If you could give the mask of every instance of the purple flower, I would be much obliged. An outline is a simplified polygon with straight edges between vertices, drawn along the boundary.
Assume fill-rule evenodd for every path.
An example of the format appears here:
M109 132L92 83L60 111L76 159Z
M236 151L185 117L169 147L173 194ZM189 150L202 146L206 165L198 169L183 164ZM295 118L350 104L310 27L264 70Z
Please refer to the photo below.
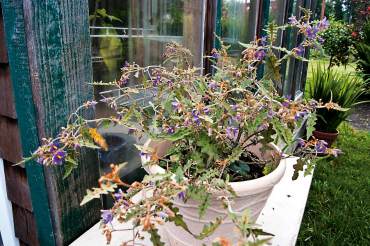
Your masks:
M307 112L303 111L302 112L298 112L296 113L294 118L295 120L296 121L306 116L307 114Z
M320 44L323 44L325 41L325 39L320 36L319 35L317 39Z
M216 50L218 49L213 48L211 52L212 56L212 58L217 59L220 57L220 53Z
M326 17L323 18L323 19L319 21L318 26L319 30L322 31L328 28L330 24Z
M169 134L173 134L175 131L175 127L173 126L171 126L167 128L167 133Z
M326 141L322 140L318 140L316 144L315 145L315 151L318 153L326 153L327 148L328 144Z
M283 106L288 108L290 104L288 101L283 101L282 104Z
M160 75L156 75L158 76L153 80L153 86L156 86L154 87L158 86L161 80L161 76Z
M66 156L66 152L64 150L60 150L58 151L53 154L53 159L52 157L53 162L55 165L59 165L63 164L64 161Z
M140 152L140 156L146 158L147 159L151 157L151 155L149 153L145 152Z
M172 103L173 110L174 109L177 111L179 111L181 107L181 105L178 101L175 101L173 102Z
M79 143L74 143L74 149L77 150L81 147Z
M174 84L172 80L168 80L167 85L170 87L172 87Z
M294 51L297 56L303 56L305 49L303 45L301 43L298 47L294 48Z
M335 157L339 157L337 156L343 153L340 149L331 149L330 153Z
M306 28L306 32L305 33L308 39L310 40L314 40L316 37L319 30L317 26L312 26L314 27L309 26Z
M226 134L229 139L235 139L237 136L239 132L239 129L235 127L227 127L226 130Z
M267 118L272 119L273 117L276 113L272 110L270 109L267 114Z
M240 113L237 113L236 115L232 117L233 120L237 122L240 122L242 119L242 117Z
M298 21L295 16L292 16L288 18L288 24L293 25L299 24L298 23Z
M208 115L210 113L210 109L206 107L206 108L203 109L204 114Z
M263 58L266 56L266 52L262 49L258 50L257 50L254 55L256 59L260 61L264 59Z
M213 90L217 89L218 85L215 81L211 81L208 85L209 88Z
M50 153L54 153L56 151L60 148L60 144L58 140L54 140L50 145L49 153L50 151Z
M161 210L158 214L158 218L159 217L164 220L167 218L168 218L168 214L162 211Z
M113 215L111 211L109 210L101 210L102 213L101 216L102 219L104 224L108 224L108 223L112 222L113 218Z
M263 36L260 40L260 45L262 46L266 46L267 44L267 36Z
M193 117L193 121L198 125L200 124L199 113L196 109L193 109L192 112Z
M185 191L182 191L177 194L178 198L182 200L183 202L185 200L186 196L186 195Z
M123 196L123 193L121 189L119 189L117 193L114 193L114 197L116 200L120 200Z
M233 104L229 106L231 107L233 111L237 111L238 107L238 105L236 105Z

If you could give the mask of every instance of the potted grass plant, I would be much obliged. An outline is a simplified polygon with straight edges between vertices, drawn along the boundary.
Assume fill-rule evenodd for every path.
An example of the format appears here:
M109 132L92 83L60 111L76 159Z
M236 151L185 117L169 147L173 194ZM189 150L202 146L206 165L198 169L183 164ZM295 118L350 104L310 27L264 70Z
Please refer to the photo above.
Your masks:
M316 125L316 129L312 134L317 138L326 141L330 147L333 142L334 142L338 135L338 127L350 114L351 110L355 105L360 103L359 99L366 91L366 84L362 78L353 74L339 71L335 69L325 69L322 65L318 64L316 67L312 69L312 77L308 79L306 86L306 97L325 103L335 102L340 108L334 106L326 108L317 109L317 113L318 117Z
M148 174L142 182L127 183L119 177L119 165L111 165L112 171L103 175L99 181L99 187L88 190L81 205L103 194L112 194L115 203L112 208L102 211L102 229L108 243L116 230L112 225L112 221L132 224L133 237L122 245L139 245L144 232L149 233L153 245L164 245L163 240L169 245L227 245L231 244L248 245L252 239L256 246L265 243L269 239L257 237L261 235L269 235L254 224L272 189L284 174L286 157L293 154L300 157L295 167L293 179L297 179L299 171L309 172L318 153L336 154L339 150L327 148L323 141L309 138L314 128L316 110L334 105L313 101L293 101L277 95L273 81L280 81L279 64L285 59L305 59L300 56L304 48L318 46L317 33L327 28L327 20L311 22L308 10L300 19L290 18L289 24L280 27L270 24L266 36L247 44L242 44L245 48L238 64L227 55L227 46L222 44L219 50L214 49L210 57L214 63L215 75L203 75L201 70L191 65L189 50L175 43L166 45L164 65L143 67L134 63L125 65L119 80L107 84L117 93L101 99L117 113L110 118L84 119L84 111L95 106L95 101L86 102L72 114L67 124L56 138L44 139L44 144L38 148L32 156L24 160L35 159L42 165L63 166L67 177L76 166L79 150L86 147L107 150L108 146L98 129L105 126L118 125L126 128L128 133L140 138L145 137L149 139L144 145L138 145L143 165ZM278 28L297 28L306 38L299 46L290 50L273 46ZM293 130L302 126L303 118L307 118L308 139L294 139ZM258 80L257 71L263 63L265 67L265 76ZM284 52L285 56L281 59L276 56L276 51ZM284 143L284 151L275 145Z

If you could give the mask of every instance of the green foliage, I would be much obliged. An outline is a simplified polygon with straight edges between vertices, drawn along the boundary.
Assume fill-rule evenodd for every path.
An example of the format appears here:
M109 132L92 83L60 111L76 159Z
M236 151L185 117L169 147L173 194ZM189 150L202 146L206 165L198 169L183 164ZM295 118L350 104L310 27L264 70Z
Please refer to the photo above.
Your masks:
M165 245L161 240L161 238L158 232L158 229L154 228L148 231L151 236L151 238L150 239L153 244L153 246L165 246Z
M323 46L326 54L330 56L330 62L329 67L337 65L337 66L341 65L348 65L351 53L351 48L354 44L353 39L351 34L352 32L352 27L341 22L331 21L330 27L320 35L324 39Z
M296 246L337 245L368 245L370 241L370 194L369 190L370 164L370 132L355 130L346 124L342 124L339 128L340 134L337 141L337 146L345 153L336 159L328 158L318 161L315 171L300 231Z
M361 40L356 43L355 44L355 48L356 50L355 55L357 62L357 68L363 73L364 79L365 80L369 83L367 88L370 89L370 21L367 21L364 26L363 29L363 36Z
M80 204L80 206L82 206L93 199L100 199L101 197L101 195L105 194L113 193L118 186L116 184L112 184L106 185L107 184L102 184L100 188L93 188L92 190L88 189L86 194Z
M210 222L209 224L205 224L200 234L196 236L196 238L201 240L207 237L213 233L218 227L222 222L222 219L220 218L216 218L215 221Z
M353 107L358 102L361 95L365 93L366 89L366 85L362 79L352 74L324 68L319 63L317 67L312 69L312 76L308 80L306 86L306 97L311 98L324 103L334 102L341 106L342 108L349 109ZM350 113L350 110L345 111L332 108L319 108L317 111L318 118L316 128L323 131L331 132L335 132L340 123L346 119ZM312 126L309 130L312 131ZM312 123L310 123L311 127Z

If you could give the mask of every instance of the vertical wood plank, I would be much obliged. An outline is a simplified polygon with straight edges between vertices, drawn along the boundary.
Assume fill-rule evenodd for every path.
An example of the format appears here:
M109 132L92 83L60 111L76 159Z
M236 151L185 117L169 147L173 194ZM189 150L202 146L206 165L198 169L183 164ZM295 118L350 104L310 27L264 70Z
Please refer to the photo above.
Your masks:
M29 66L25 33L23 9L23 0L2 0L2 8L9 63L14 94L19 123L23 154L27 155L36 149L39 144L34 105L31 88ZM55 245L54 235L49 207L49 204L44 175L43 168L33 163L28 163L26 167L28 182L30 187L32 203L36 220L39 245Z
M34 1L24 0L24 8L29 58L30 65L33 96L38 117L38 132L40 137L55 137L61 127L65 125L68 117L80 104L93 98L93 88L87 84L92 81L91 49L88 18L88 0L38 0ZM79 166L67 180L62 178L64 171L63 167L45 168L46 180L55 233L56 245L67 245L100 219L100 201L96 200L82 207L79 205L88 188L96 186L99 175L99 168L97 155L96 151L83 151Z
M1 63L5 64L8 63L7 51L6 49L5 34L3 20L1 4L1 0L0 3L0 65Z

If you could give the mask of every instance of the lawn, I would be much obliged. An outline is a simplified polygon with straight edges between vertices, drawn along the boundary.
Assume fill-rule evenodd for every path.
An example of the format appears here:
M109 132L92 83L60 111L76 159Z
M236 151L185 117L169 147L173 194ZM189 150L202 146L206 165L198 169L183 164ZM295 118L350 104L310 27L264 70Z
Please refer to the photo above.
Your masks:
M297 244L299 245L370 245L370 132L360 131L352 129L348 124L343 124L340 129L340 136L336 145L345 153L336 159L326 160L321 160L317 165L315 170L311 188Z

